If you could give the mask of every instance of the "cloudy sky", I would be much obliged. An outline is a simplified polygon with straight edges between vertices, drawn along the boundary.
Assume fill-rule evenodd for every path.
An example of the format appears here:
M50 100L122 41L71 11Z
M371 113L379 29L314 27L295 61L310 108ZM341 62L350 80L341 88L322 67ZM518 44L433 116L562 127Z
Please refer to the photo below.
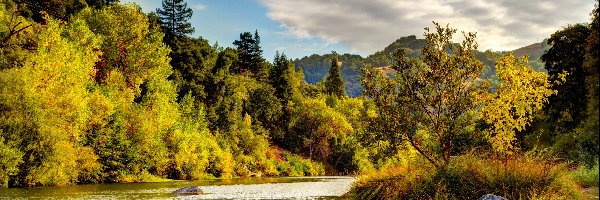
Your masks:
M421 39L425 27L432 27L432 20L467 32L476 32L480 50L510 50L541 41L566 25L590 21L590 13L594 6L594 0L499 0L495 1L483 0L186 0L194 13L190 21L197 31L192 36L201 36L222 46L233 46L232 42L238 38L241 32L258 30L265 56L269 61L277 51L285 52L288 57L297 58L315 53L320 54L336 51L340 53L351 53L367 56L381 49L402 36L415 35ZM122 2L135 2L142 7L144 12L150 12L161 6L160 0L122 0ZM457 34L455 40L460 40L461 36Z

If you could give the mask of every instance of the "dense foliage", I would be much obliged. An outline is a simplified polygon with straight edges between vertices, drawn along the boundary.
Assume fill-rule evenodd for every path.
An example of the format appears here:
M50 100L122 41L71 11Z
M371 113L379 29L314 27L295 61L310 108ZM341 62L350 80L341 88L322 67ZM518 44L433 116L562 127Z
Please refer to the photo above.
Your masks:
M271 122L280 120L283 110L282 101L290 95L277 93L269 83L233 73L228 68L237 61L236 51L208 46L205 40L179 35L174 45L168 46L163 43L163 30L149 22L153 18L144 15L136 5L115 5L99 9L85 8L78 12L65 24L46 16L46 24L40 24L19 15L16 5L9 1L1 3L0 24L4 40L1 57L0 85L1 95L0 135L1 141L0 150L1 186L64 185L78 183L147 181L159 178L189 179L259 175L317 175L325 173L322 165L290 154L281 149L271 148L269 130L274 128ZM283 81L296 88L288 92L298 91L300 78L289 77ZM286 76L302 76L287 65Z

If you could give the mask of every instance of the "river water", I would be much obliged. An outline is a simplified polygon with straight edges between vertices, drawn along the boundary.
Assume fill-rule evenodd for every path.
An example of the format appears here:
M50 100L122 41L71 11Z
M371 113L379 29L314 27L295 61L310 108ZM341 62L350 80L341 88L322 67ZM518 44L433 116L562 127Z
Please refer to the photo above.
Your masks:
M277 177L243 178L223 180L178 181L154 183L104 184L78 185L72 186L50 187L20 188L0 188L0 199L291 199L327 199L339 197L348 192L356 179L352 177L344 176L324 176L320 177ZM172 194L174 190L188 186L199 186L206 194L196 195L177 196Z

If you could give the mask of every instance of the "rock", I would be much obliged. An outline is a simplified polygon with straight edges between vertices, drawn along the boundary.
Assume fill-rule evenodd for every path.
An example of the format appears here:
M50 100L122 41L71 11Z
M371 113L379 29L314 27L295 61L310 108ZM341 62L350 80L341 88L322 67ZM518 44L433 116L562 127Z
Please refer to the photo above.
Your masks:
M196 195L205 193L198 187L196 186L188 186L190 187L185 187L178 189L173 192L173 194L180 195Z
M506 198L499 196L491 194L487 194L482 196L477 200L507 200Z

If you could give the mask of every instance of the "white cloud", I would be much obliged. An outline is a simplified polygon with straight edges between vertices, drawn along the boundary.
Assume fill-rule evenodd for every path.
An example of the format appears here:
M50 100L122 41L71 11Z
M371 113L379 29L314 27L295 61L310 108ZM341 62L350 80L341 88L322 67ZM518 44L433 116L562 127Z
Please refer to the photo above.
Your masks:
M536 1L520 0L506 0L498 1L476 0L372 0L368 1L360 0L260 0L268 9L267 17L279 22L286 29L288 34L301 38L319 37L328 42L339 42L347 45L354 51L372 53L383 48L396 39L402 36L413 35L422 36L425 27L433 27L432 20L443 24L450 23L451 27L467 32L477 32L480 49L510 50L527 45L547 37L560 28L569 24L589 21L589 14L593 8L594 1L586 0L574 0L570 1L556 0L540 0ZM454 39L460 39L458 33Z
M206 8L207 6L203 4L198 3L200 4L195 4L193 7L195 10L200 11Z

